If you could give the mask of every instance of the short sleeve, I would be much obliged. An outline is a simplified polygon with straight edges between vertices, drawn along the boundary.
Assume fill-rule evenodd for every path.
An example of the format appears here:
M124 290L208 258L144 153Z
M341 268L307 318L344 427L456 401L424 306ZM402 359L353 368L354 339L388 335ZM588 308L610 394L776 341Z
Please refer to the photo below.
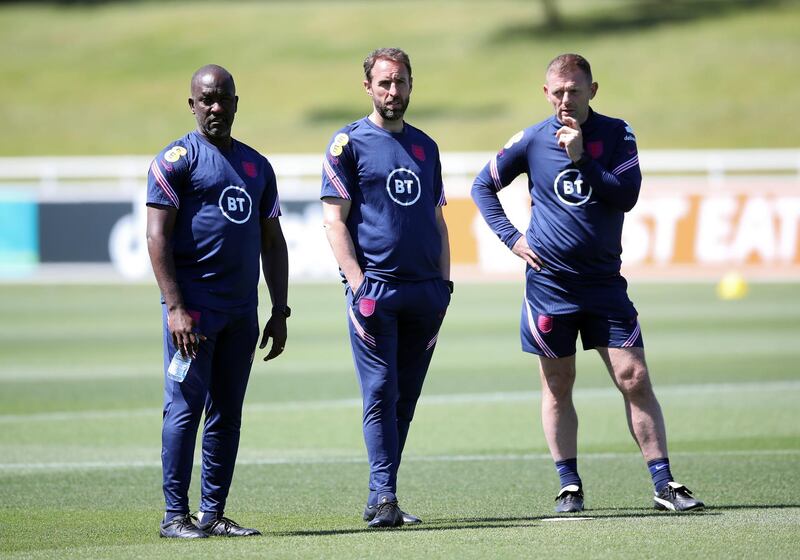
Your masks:
M180 194L188 177L187 149L179 144L174 144L162 150L151 163L148 174L147 204L167 206L180 208Z
M351 193L358 181L357 174L355 170L355 159L352 145L349 135L343 131L336 134L329 143L323 163L321 198L331 197L351 200Z
M262 196L260 207L260 215L262 219L276 218L282 215L280 205L279 192L278 194L276 174L270 163L264 158L264 169L265 183L264 192Z
M442 168L440 156L437 148L436 155L436 162L434 172L434 194L437 200L436 205L440 207L447 205L442 176Z

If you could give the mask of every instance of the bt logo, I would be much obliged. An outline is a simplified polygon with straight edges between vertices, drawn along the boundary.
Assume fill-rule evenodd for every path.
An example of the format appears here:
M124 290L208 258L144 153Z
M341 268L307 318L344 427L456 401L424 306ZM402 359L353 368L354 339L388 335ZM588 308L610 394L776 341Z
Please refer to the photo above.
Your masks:
M582 179L578 170L574 169L566 169L559 174L555 179L554 184L554 190L559 199L564 203L571 206L579 206L589 201L592 193L592 188Z
M419 199L421 192L420 181L417 175L411 170L404 168L399 168L392 171L387 178L387 184L386 189L391 199L398 204L404 206L411 206Z
M219 207L225 217L230 221L237 224L243 224L249 220L252 210L252 199L245 189L235 186L228 186L222 192L219 199Z

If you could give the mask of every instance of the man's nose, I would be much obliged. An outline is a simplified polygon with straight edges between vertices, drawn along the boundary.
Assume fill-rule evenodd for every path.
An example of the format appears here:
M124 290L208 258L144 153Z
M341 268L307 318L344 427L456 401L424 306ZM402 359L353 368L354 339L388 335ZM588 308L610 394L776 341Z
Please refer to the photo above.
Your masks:
M223 111L222 105L218 102L214 102L210 107L209 111L213 113L219 113Z

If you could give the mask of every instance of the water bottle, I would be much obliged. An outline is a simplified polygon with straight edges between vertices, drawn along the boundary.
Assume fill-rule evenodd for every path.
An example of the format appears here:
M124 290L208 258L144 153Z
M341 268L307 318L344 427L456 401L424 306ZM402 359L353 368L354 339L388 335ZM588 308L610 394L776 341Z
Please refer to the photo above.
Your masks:
M191 357L187 355L185 358L182 354L180 350L177 350L174 355L168 367L167 374L168 378L180 383L186 378L189 369L192 361Z

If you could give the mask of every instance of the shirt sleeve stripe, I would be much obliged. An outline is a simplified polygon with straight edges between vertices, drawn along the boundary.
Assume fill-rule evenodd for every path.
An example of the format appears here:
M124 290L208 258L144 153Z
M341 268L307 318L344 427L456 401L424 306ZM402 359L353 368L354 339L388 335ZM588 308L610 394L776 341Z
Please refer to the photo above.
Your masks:
M612 172L613 175L618 175L627 170L639 164L638 154L632 158L621 164L616 168Z
M442 189L442 190L437 206L443 206L447 205L447 201L445 195L444 189Z
M499 191L503 188L502 182L501 182L497 165L497 156L495 155L490 162L490 173L496 190Z
M338 177L333 169L328 162L326 158L323 162L323 167L328 178L331 183L343 199L349 199L351 198L349 194L341 181Z
M276 200L274 205L269 215L268 214L268 218L275 218L281 215L280 206L280 201L279 197L276 196Z
M438 339L438 336L439 332L437 331L436 335L430 340L426 347L426 351L432 349L430 348L434 347Z
M151 170L155 179L159 186L174 205L177 208L179 208L179 198L161 171L156 161L154 160L151 165Z
M435 346L436 342L439 338L439 332L437 331L433 338L428 342L428 346L425 347L425 350L429 350Z

